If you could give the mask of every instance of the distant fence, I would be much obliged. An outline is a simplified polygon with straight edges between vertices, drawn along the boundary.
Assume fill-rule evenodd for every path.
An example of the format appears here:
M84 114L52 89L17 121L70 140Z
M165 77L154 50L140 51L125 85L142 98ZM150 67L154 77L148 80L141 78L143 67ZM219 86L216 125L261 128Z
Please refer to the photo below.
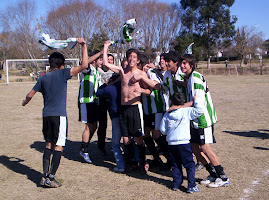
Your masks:
M227 68L225 67L214 67L214 66L209 69L205 68L199 68L198 66L197 71L205 75L237 75L235 76L244 75L252 75L250 74L257 75L269 75L269 68L268 66L264 66L260 67L259 65L255 64L254 63L251 67L249 66L241 66L241 68L239 64L229 64Z

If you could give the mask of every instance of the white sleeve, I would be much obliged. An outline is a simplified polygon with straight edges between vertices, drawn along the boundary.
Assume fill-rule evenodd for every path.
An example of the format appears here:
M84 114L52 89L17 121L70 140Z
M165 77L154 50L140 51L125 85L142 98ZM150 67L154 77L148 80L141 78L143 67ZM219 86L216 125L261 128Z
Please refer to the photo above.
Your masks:
M160 83L160 81L157 76L157 74L150 69L149 71L148 69L147 75L149 79L156 81L159 83Z

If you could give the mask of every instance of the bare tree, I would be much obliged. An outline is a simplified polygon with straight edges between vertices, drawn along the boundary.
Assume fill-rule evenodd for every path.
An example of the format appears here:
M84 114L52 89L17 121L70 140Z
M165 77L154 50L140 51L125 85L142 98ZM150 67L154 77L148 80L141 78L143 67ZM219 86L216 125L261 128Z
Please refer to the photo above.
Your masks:
M172 6L165 3L160 3L155 0L107 0L103 8L95 3L94 0L52 0L50 11L47 15L35 20L35 5L33 0L23 0L14 7L9 7L2 16L2 25L8 36L6 42L6 46L15 51L14 56L21 57L36 57L36 53L42 53L36 34L41 35L42 31L48 33L52 38L59 39L66 39L70 37L83 37L89 41L93 36L103 35L112 40L120 39L120 32L125 21L131 18L137 18L137 30L142 30L140 37L127 44L119 45L113 50L118 53L123 57L125 50L131 47L143 49L145 52L160 51L165 51L169 49L171 41L178 33L180 26L179 11ZM66 57L77 57L80 55L78 47L71 51L67 49L62 51ZM47 52L47 47L42 47L43 53ZM14 47L21 42L24 43L15 48Z
M150 51L154 48L158 51L164 51L169 49L169 45L172 40L178 33L180 26L179 11L173 6L165 3L161 3L156 1L143 0L141 1L134 1L136 2L130 1L124 8L124 12L126 17L133 18L137 19L138 26L137 28L142 30L142 39L139 41L137 41L137 45L142 45L140 46L146 50L144 51Z
M245 63L244 62L247 55L249 59L250 59L256 55L258 49L262 49L263 39L263 33L258 31L257 30L255 27L241 26L243 27L238 28L237 31L235 38L235 49L237 52L240 59L241 59L240 66Z
M37 42L38 41L36 36L34 27L35 25L35 13L36 7L34 1L28 0L21 0L16 5L7 7L1 14L1 23L0 21L1 26L5 32L5 38L4 43L6 51L7 58L29 58L34 59L42 53Z
M62 1L59 6L54 9L50 12L48 14L43 31L47 32L53 37L59 39L66 39L70 37L82 37L87 40L92 37L93 34L101 30L99 28L104 26L102 11L101 7L97 5L91 0L86 1L78 0L70 0L68 1ZM79 49L75 48L72 52L67 50L63 51L67 57L79 56Z

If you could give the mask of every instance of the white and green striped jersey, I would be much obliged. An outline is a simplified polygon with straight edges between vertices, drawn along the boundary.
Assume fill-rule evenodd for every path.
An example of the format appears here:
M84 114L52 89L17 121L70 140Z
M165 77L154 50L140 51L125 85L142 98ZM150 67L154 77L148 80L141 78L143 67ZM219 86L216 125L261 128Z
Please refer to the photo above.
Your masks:
M145 95L142 95L142 99L143 109L144 113L147 115L158 113L162 113L166 111L166 104L164 96L163 91L159 90L153 90L149 96ZM162 84L162 79L155 70L158 70L156 69L149 69L147 73L147 74L150 79Z
M168 97L168 101L167 103L169 108L171 105L171 100L170 100L172 96L175 92L183 92L185 95L185 88L181 87L183 86L179 86L172 80L184 81L184 74L182 73L180 68L179 67L175 75L171 74L171 71L167 70L165 74L163 80L163 84L165 91L167 91L169 96Z
M101 76L94 66L90 65L90 68L86 70L83 70L80 74L80 85L78 99L80 103L91 103L96 101L97 100L96 93L99 87L102 83L101 82Z
M193 71L189 78L187 80L187 102L192 101L194 96L196 95L202 98L204 102L205 110L204 114L197 118L198 119L193 120L193 124L194 128L205 128L210 126L216 123L217 122L217 118L215 110L207 84L207 83L203 75L198 72L194 71Z

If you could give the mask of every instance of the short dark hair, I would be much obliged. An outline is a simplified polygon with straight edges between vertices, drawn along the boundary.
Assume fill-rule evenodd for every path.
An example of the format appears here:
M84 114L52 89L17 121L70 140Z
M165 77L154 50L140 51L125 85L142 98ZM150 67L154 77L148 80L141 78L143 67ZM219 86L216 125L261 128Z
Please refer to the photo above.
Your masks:
M191 54L186 54L182 56L181 57L181 63L184 59L185 60L189 63L191 68L192 68L192 71L194 71L196 67L196 62L197 64L196 58Z
M164 57L164 60L165 58L167 54L168 53L161 53L160 56L161 57L159 58Z
M177 92L173 94L171 98L171 101L173 105L183 105L185 102L185 98L183 93L181 92Z
M164 58L166 62L168 62L172 60L174 63L178 62L179 64L180 60L180 57L178 52L176 51L170 51L164 55Z
M93 50L90 54L89 52L89 57L90 57L100 52L99 50ZM99 59L100 58L102 58L102 55L99 56L99 57L95 59L95 61Z
M122 66L124 62L127 61L128 61L126 57L125 57L121 60L121 64Z
M53 52L49 57L50 70L51 69L59 68L64 65L65 61L65 57L59 52Z
M139 51L140 50L134 49L128 49L126 53L127 60L129 56L131 53L136 53L137 55L138 60L140 60L140 55L141 55Z
M107 57L111 56L112 58L113 56L113 60L114 62L114 58L113 54L107 54Z
M140 63L139 64L143 67L147 64L149 64L149 60L147 56L145 54L141 54L140 57Z
M89 53L89 57L90 57L100 52L99 50L94 50Z

